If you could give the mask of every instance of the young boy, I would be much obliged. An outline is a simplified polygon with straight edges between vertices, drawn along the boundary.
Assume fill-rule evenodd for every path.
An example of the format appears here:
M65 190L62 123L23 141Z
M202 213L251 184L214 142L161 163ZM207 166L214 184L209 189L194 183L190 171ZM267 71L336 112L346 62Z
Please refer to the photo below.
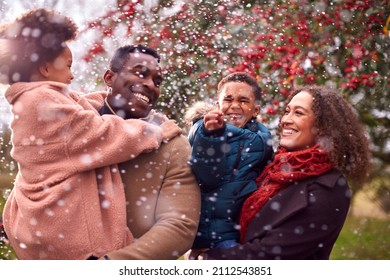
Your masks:
M126 211L124 191L117 164L159 147L163 139L170 139L181 131L173 122L168 121L158 127L137 119L125 120L115 115L99 116L97 110L104 99L103 93L83 96L69 90L67 86L73 78L71 71L72 54L66 43L75 38L77 28L72 20L56 12L43 9L36 9L23 14L13 22L0 28L0 73L1 81L10 85L5 94L6 99L12 107L13 119L11 124L12 134L12 156L18 163L18 172L13 190L7 200L3 214L4 227L8 238L19 259L92 259L103 258L106 253L123 247L132 242L132 235L126 225Z
M271 142L271 135L268 129L255 120L260 111L261 89L254 78L245 73L238 72L229 75L222 79L218 85L218 108L208 112L199 121L199 109L203 110L207 107L203 104L199 104L187 112L186 120L194 122L189 132L189 139L192 146L192 155L190 162L193 171L200 185L202 196L202 205L200 221L198 232L193 245L193 249L212 248L221 248L234 246L238 243L239 237L238 217L244 200L248 195L257 189L255 179L260 173L268 162L272 159L273 153Z

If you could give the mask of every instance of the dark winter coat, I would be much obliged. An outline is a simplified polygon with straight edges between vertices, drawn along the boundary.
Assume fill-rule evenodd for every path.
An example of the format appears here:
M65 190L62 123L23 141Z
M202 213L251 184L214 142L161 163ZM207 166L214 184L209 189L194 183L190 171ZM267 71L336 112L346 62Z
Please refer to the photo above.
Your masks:
M204 248L212 246L214 242L232 239L239 240L238 218L243 202L248 195L257 189L255 179L260 173L268 162L272 160L273 152L271 144L271 135L268 129L254 119L247 123L245 127L241 128L228 124L222 129L210 135L204 128L202 118L194 124L189 133L189 140L192 146L192 155L190 162L193 171L200 185L202 197L202 207L199 227L193 248Z
M287 187L266 203L249 225L246 238L242 245L227 249L218 249L210 250L207 254L209 259L329 259L330 253L346 219L350 203L350 190L346 180L340 172L334 169L325 174L315 177L308 178Z

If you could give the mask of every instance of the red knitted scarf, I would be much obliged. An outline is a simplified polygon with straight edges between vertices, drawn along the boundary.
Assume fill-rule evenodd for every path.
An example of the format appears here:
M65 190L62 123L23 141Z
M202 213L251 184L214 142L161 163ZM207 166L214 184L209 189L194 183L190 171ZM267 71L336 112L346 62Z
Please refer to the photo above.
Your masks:
M284 148L280 148L276 153L273 162L265 168L261 175L256 179L256 183L259 188L247 198L242 207L240 217L240 228L241 242L245 239L247 229L250 222L260 210L269 200L271 198L294 181L298 181L308 177L322 174L333 168L333 166L328 157L325 151L321 150L317 145L308 149L298 151L288 152Z

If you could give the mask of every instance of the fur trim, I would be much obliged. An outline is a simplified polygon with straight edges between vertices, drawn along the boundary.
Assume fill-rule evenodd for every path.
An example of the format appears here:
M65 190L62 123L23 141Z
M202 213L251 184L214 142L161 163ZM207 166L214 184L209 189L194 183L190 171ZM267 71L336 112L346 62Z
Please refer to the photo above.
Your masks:
M185 123L186 125L191 126L193 122L198 120L204 116L204 115L212 110L217 109L217 106L211 103L203 101L198 101L193 104L186 112L184 117Z

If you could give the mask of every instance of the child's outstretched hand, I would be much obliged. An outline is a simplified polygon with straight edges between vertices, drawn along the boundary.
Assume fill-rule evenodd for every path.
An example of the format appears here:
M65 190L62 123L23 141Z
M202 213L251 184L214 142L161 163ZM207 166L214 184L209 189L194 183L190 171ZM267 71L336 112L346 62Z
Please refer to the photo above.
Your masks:
M224 124L223 113L217 110L215 110L208 112L204 117L204 124L206 129L209 130L215 130L223 127Z
M176 136L181 134L182 130L177 124L175 120L168 120L164 122L159 126L162 128L163 132L163 141L166 142L167 142Z

